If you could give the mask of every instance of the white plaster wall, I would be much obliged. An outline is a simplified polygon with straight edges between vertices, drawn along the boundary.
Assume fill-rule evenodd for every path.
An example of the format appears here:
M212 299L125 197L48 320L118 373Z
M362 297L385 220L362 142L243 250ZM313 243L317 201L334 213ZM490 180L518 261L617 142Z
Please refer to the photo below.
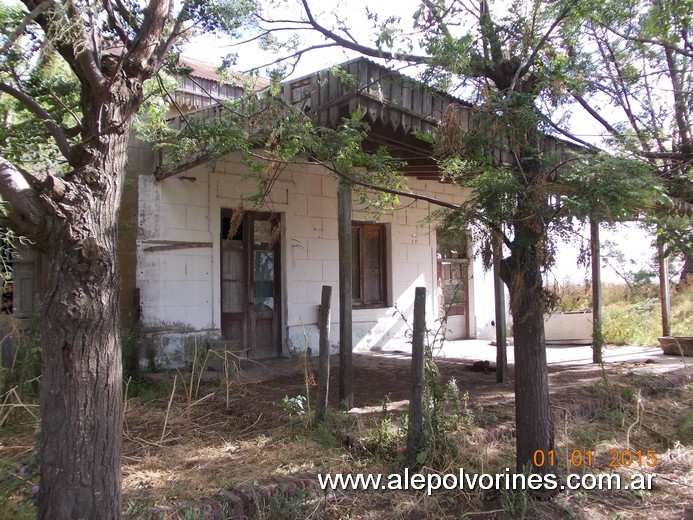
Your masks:
M493 276L492 271L484 271L481 259L477 255L474 259L470 287L470 313L474 322L473 328L476 332L477 339L495 339L495 306Z
M213 337L218 336L218 325L211 312L213 289L212 237L210 231L209 188L209 173L206 167L199 166L183 174L195 178L194 182L173 177L157 182L151 174L139 176L138 252L137 285L140 290L140 299L142 314L142 330L155 345L157 362L165 364L175 361L194 336L204 335ZM164 246L166 241L208 243L208 247L189 248L182 245L174 250L154 251L148 249Z
M480 258L477 254L474 258L473 267L470 271L470 312L471 328L475 333L476 339L491 340L496 340L495 319L495 304L493 270L485 271ZM512 318L509 311L509 293L504 283L503 288L505 296L505 309L507 333L510 337L512 329Z
M278 212L282 218L283 351L285 355L310 348L315 355L318 350L317 312L323 284L333 286L331 342L336 352L338 343L339 317L338 294L337 180L316 165L304 164L290 165L275 181L264 205L256 207L247 199L257 191L257 180L245 176L247 170L238 155L232 155L212 165L202 165L162 181L155 181L151 175L140 175L138 287L141 291L143 324L150 332L169 336L171 345L160 347L167 352L180 348L186 333L202 331L218 336L220 321L220 215L223 208L236 209L241 203L246 210ZM415 287L427 287L427 317L433 329L437 315L435 226L425 220L434 207L427 202L402 199L402 207L379 218L387 227L389 306L381 309L354 309L354 350L396 347L406 341L407 326L400 313L411 323ZM461 187L436 182L407 179L412 191L460 203L465 195ZM145 251L165 240L210 243L210 247L176 249L171 251ZM352 220L370 221L371 215L355 204ZM470 282L470 308L478 305L471 296L485 291L473 291ZM179 177L195 177L193 182ZM470 267L470 277L477 271Z
M592 343L592 337L593 319L591 310L583 312L573 312L551 313L544 316L545 335L547 343L579 345L588 345Z

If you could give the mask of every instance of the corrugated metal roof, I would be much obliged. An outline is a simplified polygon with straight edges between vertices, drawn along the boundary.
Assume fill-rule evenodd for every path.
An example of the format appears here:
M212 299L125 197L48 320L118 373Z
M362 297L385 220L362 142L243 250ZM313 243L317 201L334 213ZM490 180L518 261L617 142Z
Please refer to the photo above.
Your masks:
M189 75L194 77L220 82L220 76L217 71L219 67L215 65L199 60L193 58L182 56L179 61L180 65L192 69ZM251 80L250 76L238 74L237 77L230 78L222 83L234 84L236 86L244 86L247 80ZM252 86L256 89L267 87L270 83L269 79L258 77L253 77Z

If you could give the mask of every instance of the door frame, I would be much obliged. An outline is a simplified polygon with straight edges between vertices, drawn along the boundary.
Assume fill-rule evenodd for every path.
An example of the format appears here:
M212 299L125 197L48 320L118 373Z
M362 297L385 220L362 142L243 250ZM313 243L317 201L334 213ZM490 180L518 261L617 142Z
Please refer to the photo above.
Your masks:
M283 350L283 303L284 295L283 291L282 244L282 215L275 212L243 211L241 226L242 234L243 281L242 314L242 338L240 342L240 348L244 350L247 357L254 358L281 357ZM273 296L274 300L273 319L274 348L270 355L257 355L257 345L252 336L256 330L255 317L258 313L253 307L252 294L254 278L254 222L271 220L275 226L279 226L279 237L273 245L274 258L273 275ZM224 291L223 287L224 277L223 272L224 266L223 259L224 249L223 242L227 239L224 235L226 229L225 220L231 218L237 209L229 208L221 208L220 215L220 244L217 259L219 263L219 281L217 285L219 289L220 330L223 341L239 341L226 337L226 321L223 306Z

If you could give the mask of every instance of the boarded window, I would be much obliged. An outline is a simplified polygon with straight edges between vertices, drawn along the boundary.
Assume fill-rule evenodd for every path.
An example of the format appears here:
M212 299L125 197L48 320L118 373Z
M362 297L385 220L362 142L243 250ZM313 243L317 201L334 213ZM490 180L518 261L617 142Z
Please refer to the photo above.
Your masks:
M385 226L381 224L352 223L352 288L353 306L358 307L379 307L387 305L386 274L386 256Z

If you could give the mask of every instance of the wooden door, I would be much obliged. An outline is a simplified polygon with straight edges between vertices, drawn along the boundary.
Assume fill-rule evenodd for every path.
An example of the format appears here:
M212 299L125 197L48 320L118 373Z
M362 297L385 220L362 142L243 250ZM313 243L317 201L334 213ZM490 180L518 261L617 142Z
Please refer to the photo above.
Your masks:
M255 359L275 357L281 354L280 318L281 314L280 273L280 216L265 213L245 212L241 218L234 218L234 211L224 210L222 214L221 267L221 315L223 339L237 344L237 348L247 351L247 356Z
M438 259L439 318L448 315L448 319L459 316L458 320L462 320L461 324L464 328L460 337L469 337L469 315L468 311L469 307L468 294L468 260L464 259Z

